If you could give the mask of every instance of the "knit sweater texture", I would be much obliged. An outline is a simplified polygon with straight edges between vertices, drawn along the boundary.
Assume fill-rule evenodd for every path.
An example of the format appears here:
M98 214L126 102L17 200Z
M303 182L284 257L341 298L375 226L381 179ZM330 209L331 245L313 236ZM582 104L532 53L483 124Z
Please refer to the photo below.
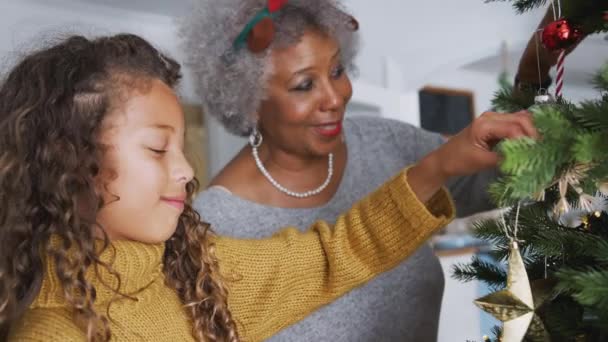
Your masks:
M303 232L295 228L287 228L266 239L253 240L218 237L214 239L221 270L228 282L229 292L228 304L237 323L240 336L244 341L260 341L306 316L311 312L396 265L418 248L434 231L447 223L454 216L454 209L448 193L443 189L425 204L420 203L406 181L406 171L402 171L380 188L359 202L332 224L319 220ZM166 285L162 268L163 244L152 245L129 241L113 241L113 247L102 253L102 260L112 263L114 269L121 275L120 292L127 294L132 298L117 297L104 283L116 287L116 279L103 270L97 277L91 270L87 275L97 290L96 309L104 314L109 307L112 341L193 341L190 322L183 305L173 290ZM67 304L52 261L47 263L41 291L24 316L13 328L9 341L84 341L86 336L74 321L74 312Z
M327 203L311 208L284 208L265 205L246 200L217 187L212 187L200 193L195 202L195 206L204 220L210 223L219 234L242 238L261 238L270 236L286 225L292 226L304 231L319 218L332 223L355 203L373 191L406 166L413 164L446 141L441 136L399 121L377 117L347 116L344 122L344 135L347 149L347 161L337 191ZM271 342L310 341L355 342L403 341L436 341L444 283L443 273L440 263L428 244L423 244L404 263L340 298L297 323L283 330L271 338ZM458 216L465 216L492 208L492 203L485 188L497 177L496 170L489 170L472 176L455 178L448 183L448 187L455 201Z

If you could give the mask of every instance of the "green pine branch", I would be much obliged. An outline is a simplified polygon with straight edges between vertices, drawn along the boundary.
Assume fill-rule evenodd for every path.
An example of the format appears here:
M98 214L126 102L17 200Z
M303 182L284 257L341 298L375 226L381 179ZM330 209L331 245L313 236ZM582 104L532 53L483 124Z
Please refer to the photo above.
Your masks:
M507 277L506 270L502 267L490 262L484 261L474 256L469 264L457 264L452 267L452 271L453 277L463 282L468 282L474 280L482 281L495 291L504 287L506 282Z
M559 289L563 291L567 291L571 292L576 301L583 305L595 307L608 312L608 269L601 270L593 267L578 269L566 269L560 270L557 274L558 279L560 280Z
M494 93L494 97L491 102L494 109L500 112L516 112L522 110L531 106L534 102L534 94L530 93L525 93L517 96L513 95L512 86L501 85L500 89Z
M507 71L503 71L499 74L498 81L499 85L501 89L512 89L513 85L511 81L511 79L508 72Z
M562 258L564 254L575 256L579 258L599 257L595 250L589 247L597 244L602 240L596 235L559 224L547 215L546 209L543 205L533 204L521 208L518 219L518 237L521 241L519 245L523 256L530 259L525 264L531 264L542 258ZM508 256L509 248L509 241L502 228L502 220L488 220L475 223L472 232L474 236L495 246L494 255L497 260L504 260ZM509 231L514 231L516 210L511 210L505 216L505 221Z
M500 342L500 337L502 334L502 327L498 326L494 326L492 329L492 334L494 338L494 340L492 341Z
M571 20L582 27L583 32L590 34L608 31L608 27L602 17L604 11L608 10L608 0L561 0L562 16ZM493 2L511 2L518 15L540 7L544 7L550 2L546 0L485 0L486 3Z
M602 100L598 101L593 101L587 100L582 102L573 110L572 114L577 124L586 129L595 130L608 130L608 93L603 95ZM606 80L606 85L608 87L608 80Z
M545 5L547 2L547 0L514 0L516 1L508 0L488 0L484 1L487 3L492 2L498 2L498 1L502 2L509 1L514 3L512 4L516 11L520 14L539 7Z
M608 266L608 243L607 239L597 243L595 246L593 254L599 262L603 264L603 266Z
M571 19L572 21L581 25L583 32L590 34L604 32L608 31L608 29L603 18L603 12L608 10L608 0L562 0L562 17Z
M599 90L601 91L608 92L608 63L607 63L599 70L593 78L592 81L593 85ZM604 96L604 101L606 101L606 99Z
M562 291L571 293L573 298L583 305L589 306L602 312L608 317L608 240L604 239L588 246L596 262L585 267L573 267L564 269L557 272L557 277L560 281L558 289Z
M608 145L608 139L606 139L605 132L598 132L582 133L576 137L571 149L575 160L579 163L589 164L594 161L601 160L605 157Z
M546 326L550 327L551 334L555 337L554 340L561 341L567 341L572 340L575 336L579 335L585 331L584 314L584 308L570 297L569 296L561 295L552 301L551 304L546 307L543 313L543 319Z
M491 245L505 245L509 243L508 239L505 235L501 227L502 223L498 220L479 220L481 221L474 222L472 228L472 234L476 237L485 241Z
M608 160L607 153L608 145L608 93L599 101L586 101L576 106L564 101L554 104L536 105L530 108L534 116L534 122L543 139L535 140L527 138L505 141L498 145L497 149L503 156L501 171L506 175L490 187L490 192L499 205L509 205L523 199L528 199L552 185L564 172L577 165L586 164L589 169L580 180L585 186L585 190L591 194L596 192L589 189L607 177L608 173L599 173L606 172Z

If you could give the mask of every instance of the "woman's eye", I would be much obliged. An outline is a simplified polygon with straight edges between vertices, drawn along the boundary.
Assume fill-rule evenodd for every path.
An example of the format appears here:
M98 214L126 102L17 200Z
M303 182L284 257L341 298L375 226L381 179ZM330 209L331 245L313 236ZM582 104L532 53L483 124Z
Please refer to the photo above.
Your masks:
M336 67L332 73L332 77L334 78L338 78L342 76L345 70L343 66L341 65L337 67Z
M292 90L299 91L307 91L312 89L313 83L312 81L308 80L301 83Z

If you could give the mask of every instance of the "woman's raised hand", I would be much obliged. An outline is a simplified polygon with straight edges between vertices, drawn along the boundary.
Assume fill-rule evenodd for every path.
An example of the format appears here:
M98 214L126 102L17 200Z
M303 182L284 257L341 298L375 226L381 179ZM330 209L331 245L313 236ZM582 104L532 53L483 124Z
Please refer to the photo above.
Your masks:
M429 154L408 171L408 182L419 198L424 201L429 199L450 177L470 175L488 168L496 167L500 157L493 149L497 143L504 139L512 139L524 137L538 138L538 133L534 126L531 114L525 111L516 113L505 114L489 112L484 113L473 121L470 125L456 135L452 137L444 144Z

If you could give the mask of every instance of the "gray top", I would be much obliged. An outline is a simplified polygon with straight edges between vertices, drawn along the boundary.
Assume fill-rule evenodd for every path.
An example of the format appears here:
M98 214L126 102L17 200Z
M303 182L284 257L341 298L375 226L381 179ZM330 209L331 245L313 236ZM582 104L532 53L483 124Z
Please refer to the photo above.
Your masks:
M347 210L360 199L377 188L404 167L413 163L441 144L444 140L441 136L395 120L360 116L344 119L344 131L348 153L345 172L336 193L327 204L312 208L278 208L255 203L238 197L219 187L212 187L202 192L196 199L194 205L205 221L211 223L213 229L219 234L244 238L266 237L286 226L294 226L304 230L318 219L334 222L339 215ZM436 341L444 281L442 270L438 260L428 245L424 245L417 252L396 268L381 275L313 313L303 320L283 330L269 340L277 341ZM449 187L455 199L459 217L492 208L484 190L489 182L496 174L492 171L475 176L455 180Z

